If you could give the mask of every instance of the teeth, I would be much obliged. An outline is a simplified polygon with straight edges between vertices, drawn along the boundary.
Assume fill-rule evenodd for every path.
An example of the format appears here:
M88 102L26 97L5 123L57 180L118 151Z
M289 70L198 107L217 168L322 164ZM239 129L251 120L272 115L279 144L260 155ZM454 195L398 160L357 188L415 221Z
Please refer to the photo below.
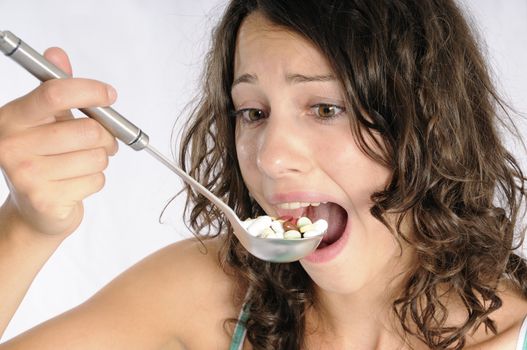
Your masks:
M286 203L281 203L277 205L279 208L284 209L289 209L289 210L293 209L297 209L303 207L313 206L315 207L320 205L322 203L318 202L311 202L313 203L305 202L290 202ZM328 202L323 202L326 203Z
M300 208L302 203L298 202L290 202L288 203L282 203L278 205L279 208L286 209L296 209Z

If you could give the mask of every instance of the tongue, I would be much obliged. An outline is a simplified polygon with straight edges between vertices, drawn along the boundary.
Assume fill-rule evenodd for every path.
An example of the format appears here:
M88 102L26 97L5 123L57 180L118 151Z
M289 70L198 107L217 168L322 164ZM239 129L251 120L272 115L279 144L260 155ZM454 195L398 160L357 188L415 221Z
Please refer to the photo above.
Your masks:
M325 219L328 223L328 229L322 241L324 243L329 244L333 243L339 239L343 232L345 228L347 220L347 212L343 208L336 204L332 203L325 203L327 204L322 204L316 207L310 206L307 209L305 215L310 218L313 222L319 219Z

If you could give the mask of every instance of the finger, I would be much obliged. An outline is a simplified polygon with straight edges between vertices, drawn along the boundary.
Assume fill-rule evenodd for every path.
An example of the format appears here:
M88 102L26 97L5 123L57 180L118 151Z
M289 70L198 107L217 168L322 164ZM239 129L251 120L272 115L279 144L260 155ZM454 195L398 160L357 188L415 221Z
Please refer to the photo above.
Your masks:
M23 147L28 150L32 150L34 154L43 156L61 154L97 148L105 148L107 155L114 155L118 149L117 140L103 126L96 121L90 118L80 118L42 125L27 129L22 132L17 136L18 148Z
M72 76L72 68L71 63L68 56L66 52L60 48L56 47L52 47L47 49L44 53L44 57L49 61L55 65L64 72L70 76ZM55 115L56 120L59 121L73 119L73 115L70 110L66 110L60 112Z
M55 120L58 121L62 121L74 119L73 112L72 114L71 110L64 110L66 111L57 112L59 113L55 114Z
M89 196L100 191L104 187L105 181L105 177L103 173L99 172L99 173L89 175L71 179L57 181L52 183L50 190L53 195L55 195L59 202L66 203L71 203L71 205L75 205Z
M50 220L49 224L56 224L57 219L62 220L68 217L72 217L72 212L82 208L82 200L94 193L98 192L104 187L105 181L105 177L103 173L97 173L91 175L65 180L51 182L47 182L45 187L42 187L37 190L29 188L23 189L20 193L20 200L26 202L27 207L38 215L46 217ZM75 222L79 219L77 214Z
M55 65L64 72L70 76L72 76L72 68L71 63L68 56L66 52L60 48L56 47L51 47L45 51L43 56L49 61Z
M81 177L95 174L101 172L107 168L109 161L108 154L104 148L95 148L97 149L86 150L51 156L41 156L36 159L32 171L47 180L56 181Z
M76 78L68 78L66 79L54 79L45 82L28 94L7 104L3 108L2 114L9 116L9 123L23 127L28 127L48 123L54 120L56 114L75 108L81 108L101 106L107 106L113 103L116 98L116 92L112 87L106 84L95 80Z

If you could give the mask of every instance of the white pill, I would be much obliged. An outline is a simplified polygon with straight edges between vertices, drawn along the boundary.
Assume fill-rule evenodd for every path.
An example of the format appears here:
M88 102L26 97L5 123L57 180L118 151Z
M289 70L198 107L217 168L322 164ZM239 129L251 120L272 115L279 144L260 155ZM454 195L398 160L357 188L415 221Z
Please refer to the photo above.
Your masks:
M273 221L270 226L276 234L277 233L283 234L285 232L282 225L282 222L278 221Z
M264 215L264 216L257 217L249 226L247 230L251 235L256 236L260 235L265 228L269 227L272 221L272 218Z
M290 239L300 239L301 237L301 233L295 230L289 230L284 233L284 238L289 240Z
M297 226L300 227L308 225L311 225L312 223L310 219L306 217L300 217L297 221Z
M320 232L324 232L327 231L328 227L328 225L327 221L323 219L318 219L314 224L316 228L316 230Z
M246 229L253 223L255 219L253 218L249 218L243 221L242 222L242 227L244 227Z
M266 227L262 232L260 236L260 237L265 238L276 238L276 234L270 227Z
M318 236L319 236L324 232L322 232L315 230L311 230L303 233L303 238L308 238Z
M306 225L302 226L299 228L300 232L304 233L308 231L317 230L318 232L316 225L314 224L308 224L310 225Z

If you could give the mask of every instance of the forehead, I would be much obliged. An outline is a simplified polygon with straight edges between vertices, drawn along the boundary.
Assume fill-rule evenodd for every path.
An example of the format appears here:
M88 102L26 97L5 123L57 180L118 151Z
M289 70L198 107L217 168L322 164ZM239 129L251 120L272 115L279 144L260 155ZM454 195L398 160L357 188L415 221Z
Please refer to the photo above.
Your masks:
M269 72L279 70L283 73L290 73L329 74L331 70L328 63L320 51L308 40L296 32L277 25L268 20L265 16L258 12L254 12L245 18L241 25L237 36L234 67L235 77L247 73L251 74L261 71Z

